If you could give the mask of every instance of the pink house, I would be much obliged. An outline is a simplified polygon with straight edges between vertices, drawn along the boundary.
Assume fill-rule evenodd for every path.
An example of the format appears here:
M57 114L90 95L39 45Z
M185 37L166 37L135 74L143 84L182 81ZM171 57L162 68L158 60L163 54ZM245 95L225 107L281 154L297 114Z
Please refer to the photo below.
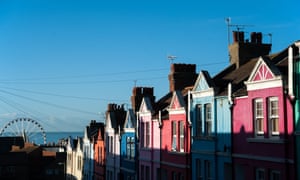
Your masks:
M153 107L153 103L149 97L144 97L141 104L140 108L138 112L138 121L139 131L138 135L139 143L139 179L144 180L156 179L158 177L160 170L160 124L159 119L152 119L152 114L154 111Z
M256 179L295 179L294 162L294 146L292 134L293 130L293 110L290 96L288 94L288 73L287 58L276 55L261 57L250 62L241 67L232 73L236 76L243 74L244 77L250 77L244 82L244 86L234 92L232 116L233 140L233 149L232 153L234 169L234 175L235 179L247 179L251 180ZM254 66L250 65L256 62ZM250 72L248 75L244 73ZM232 75L231 79L235 79Z

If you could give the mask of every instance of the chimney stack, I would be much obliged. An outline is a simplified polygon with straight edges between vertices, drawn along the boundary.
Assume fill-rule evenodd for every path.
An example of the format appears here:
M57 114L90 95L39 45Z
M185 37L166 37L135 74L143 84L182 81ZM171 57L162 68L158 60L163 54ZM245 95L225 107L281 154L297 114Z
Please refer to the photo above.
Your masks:
M270 53L272 44L269 44L263 43L263 37L261 32L252 32L250 35L250 43L248 39L245 42L244 36L244 32L238 31L234 31L233 34L233 40L234 38L233 44L229 45L230 63L232 64L236 64L237 69L238 68L242 65L244 64L251 59L254 58L261 56L267 55Z
M133 95L131 97L131 102L133 111L135 112L139 110L141 102L142 102L143 97L148 97L151 101L153 104L155 100L154 92L154 88L152 87L134 87L132 93L133 91Z
M168 77L169 79L169 88L170 92L172 92L176 90L182 90L186 87L194 85L195 82L197 77L196 69L196 65L194 64L171 64L171 71Z

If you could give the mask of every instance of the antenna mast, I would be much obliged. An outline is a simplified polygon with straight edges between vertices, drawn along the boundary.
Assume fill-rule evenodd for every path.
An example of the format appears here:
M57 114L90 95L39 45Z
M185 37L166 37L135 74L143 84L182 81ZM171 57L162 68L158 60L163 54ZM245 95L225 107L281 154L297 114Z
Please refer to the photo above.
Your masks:
M173 63L173 61L178 57L171 55L167 56L167 57L170 61L172 65Z
M225 19L227 25L228 37L228 44L229 46L231 42L230 39L230 27L234 27L237 29L237 33L238 32L246 27L254 26L252 25L245 25L235 24L231 24L231 19L232 18L228 17L226 18Z

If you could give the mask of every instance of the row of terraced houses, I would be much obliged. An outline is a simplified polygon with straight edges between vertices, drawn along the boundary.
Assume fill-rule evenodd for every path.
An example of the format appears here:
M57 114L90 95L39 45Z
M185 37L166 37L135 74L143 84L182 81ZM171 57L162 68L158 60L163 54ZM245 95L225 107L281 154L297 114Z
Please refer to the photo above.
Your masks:
M244 32L234 32L234 41L229 47L230 61L229 65L212 77L207 71L203 70L196 72L196 64L171 64L169 78L169 93L157 100L154 95L154 87L133 87L131 99L131 108L127 109L123 106L111 103L107 106L105 123L92 121L90 125L86 127L83 139L70 140L67 147L67 178L107 180L145 180L164 179L185 180L189 179L198 180L235 180L254 179L261 180L268 179L273 180L300 179L299 169L300 159L300 130L299 115L300 107L299 100L300 90L299 41L294 42L280 52L270 54L272 45L262 41L262 33L251 33L250 40L244 40Z

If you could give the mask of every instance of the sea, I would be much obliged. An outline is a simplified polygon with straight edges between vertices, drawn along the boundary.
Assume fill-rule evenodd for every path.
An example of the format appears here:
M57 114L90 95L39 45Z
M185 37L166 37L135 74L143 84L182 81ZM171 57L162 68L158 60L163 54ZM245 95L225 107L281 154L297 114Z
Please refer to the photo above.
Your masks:
M82 137L84 136L84 132L46 132L46 143L48 144L52 144L52 143L56 144L60 139L66 139L71 136L73 138ZM38 144L43 144L43 142L35 142Z

